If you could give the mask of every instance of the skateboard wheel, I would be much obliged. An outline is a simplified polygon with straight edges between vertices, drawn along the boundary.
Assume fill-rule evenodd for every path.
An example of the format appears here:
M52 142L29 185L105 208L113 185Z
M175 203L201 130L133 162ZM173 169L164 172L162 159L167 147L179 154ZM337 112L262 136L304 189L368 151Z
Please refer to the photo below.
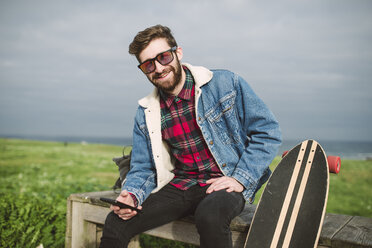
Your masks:
M286 150L288 151L284 151L282 154L282 158L287 155L287 153L290 151Z
M340 157L336 156L328 156L327 159L329 168L329 172L337 174L339 173L341 166L341 161Z

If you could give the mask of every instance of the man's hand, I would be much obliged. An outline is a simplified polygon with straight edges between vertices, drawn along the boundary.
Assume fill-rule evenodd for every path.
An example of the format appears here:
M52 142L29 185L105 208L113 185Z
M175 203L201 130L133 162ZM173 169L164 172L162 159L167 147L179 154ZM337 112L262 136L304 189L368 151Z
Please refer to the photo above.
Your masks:
M128 220L135 216L137 213L138 212L130 209L120 209L120 207L112 205L111 204L110 209L114 211L114 213L118 215L121 219L126 220ZM116 199L118 201L127 204L131 206L134 206L134 203L132 198L128 191L125 190L124 189ZM138 206L137 208L142 210L142 206Z
M222 177L216 178L212 178L205 183L210 184L206 192L208 195L214 191L218 191L224 189L226 189L227 192L242 192L244 189L243 185L241 184L235 179L231 177L224 176Z

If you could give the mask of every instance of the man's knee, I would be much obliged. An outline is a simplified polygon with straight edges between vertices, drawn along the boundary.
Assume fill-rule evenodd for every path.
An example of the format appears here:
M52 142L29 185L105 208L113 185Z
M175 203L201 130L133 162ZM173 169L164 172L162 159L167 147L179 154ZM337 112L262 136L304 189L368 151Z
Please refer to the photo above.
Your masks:
M211 201L207 201L200 204L195 212L195 221L196 225L199 230L215 230L221 228L227 228L231 221L229 217L228 211L225 207L217 202Z
M240 213L244 207L244 200L242 196L238 193L229 193L225 191L217 191L208 196L200 203L195 212L195 221L197 226L202 227L208 227L214 229L219 228L228 229L232 219Z

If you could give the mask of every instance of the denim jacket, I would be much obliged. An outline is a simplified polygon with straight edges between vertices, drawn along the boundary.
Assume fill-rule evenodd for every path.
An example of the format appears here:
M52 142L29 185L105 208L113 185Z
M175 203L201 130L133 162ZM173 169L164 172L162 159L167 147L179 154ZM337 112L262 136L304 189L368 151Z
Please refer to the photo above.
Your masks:
M197 123L208 146L222 173L226 176L233 177L245 187L243 194L244 198L252 202L257 191L267 180L271 173L269 165L277 153L278 148L281 143L281 134L278 123L272 113L263 102L252 90L246 81L239 76L229 71L223 70L209 70L203 67L198 67L184 64L191 72L195 81L195 107ZM133 135L133 142L131 167L122 188L134 194L140 205L153 192L157 191L170 182L173 178L174 161L167 145L162 139L161 130L161 123L160 104L158 90L154 89L153 93L139 101L139 106L136 114Z

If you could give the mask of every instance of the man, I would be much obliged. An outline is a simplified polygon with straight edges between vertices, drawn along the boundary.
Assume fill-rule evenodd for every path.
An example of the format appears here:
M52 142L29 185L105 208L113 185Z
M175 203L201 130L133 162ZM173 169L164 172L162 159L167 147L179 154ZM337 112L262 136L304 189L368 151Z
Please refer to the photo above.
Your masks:
M132 210L111 206L112 211L107 217L103 232L101 247L126 247L130 239L137 234L194 213L197 230L200 235L200 247L232 247L232 241L229 226L232 219L241 213L247 200L252 202L257 191L270 175L269 165L276 154L281 141L279 126L273 115L263 102L254 93L247 83L240 76L225 70L213 70L180 63L183 56L182 48L178 46L169 28L157 25L138 33L129 47L129 53L135 55L140 64L138 66L155 87L153 93L139 101L139 105L135 119L131 164L131 168L123 185L121 193L117 200L142 209L143 213L139 214Z

